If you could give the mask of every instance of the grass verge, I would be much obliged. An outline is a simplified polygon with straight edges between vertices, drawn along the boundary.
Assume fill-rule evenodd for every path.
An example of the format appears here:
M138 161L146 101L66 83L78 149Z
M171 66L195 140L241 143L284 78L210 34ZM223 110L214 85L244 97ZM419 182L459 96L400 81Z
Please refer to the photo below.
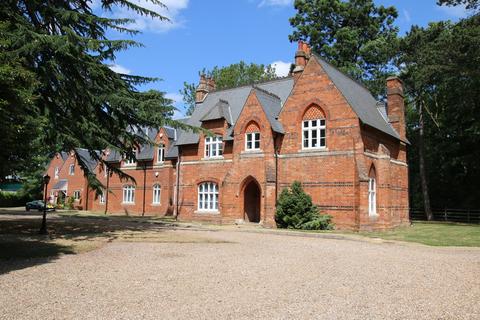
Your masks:
M377 232L359 232L359 235L369 237L400 241L414 242L432 246L452 246L475 247L480 247L480 225L455 223L435 222L414 222L411 226L398 228L394 230Z

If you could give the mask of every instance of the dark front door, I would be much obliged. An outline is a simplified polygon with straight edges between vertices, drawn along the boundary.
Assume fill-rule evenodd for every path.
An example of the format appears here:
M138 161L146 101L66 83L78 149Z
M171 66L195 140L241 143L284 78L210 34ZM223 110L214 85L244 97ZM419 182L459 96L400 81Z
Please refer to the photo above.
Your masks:
M251 180L245 188L244 193L244 200L245 220L249 222L254 222L256 223L260 222L260 190L256 182Z

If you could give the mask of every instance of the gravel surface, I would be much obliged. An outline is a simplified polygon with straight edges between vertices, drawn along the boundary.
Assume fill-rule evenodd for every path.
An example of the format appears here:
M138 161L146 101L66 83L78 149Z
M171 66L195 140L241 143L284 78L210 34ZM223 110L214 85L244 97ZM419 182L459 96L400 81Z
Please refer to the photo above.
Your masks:
M66 255L50 262L32 262L31 266L6 272L0 267L0 319L7 319L436 319L480 319L480 249L443 248L347 239L343 240L228 231L169 231L181 236L190 233L227 241L227 243L138 243L112 242L100 249L79 255Z

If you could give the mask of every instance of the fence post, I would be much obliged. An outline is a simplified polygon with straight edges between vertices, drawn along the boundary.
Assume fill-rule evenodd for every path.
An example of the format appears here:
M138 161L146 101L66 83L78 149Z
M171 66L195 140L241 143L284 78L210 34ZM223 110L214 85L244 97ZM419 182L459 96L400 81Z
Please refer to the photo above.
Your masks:
M444 208L444 221L447 221L447 208Z

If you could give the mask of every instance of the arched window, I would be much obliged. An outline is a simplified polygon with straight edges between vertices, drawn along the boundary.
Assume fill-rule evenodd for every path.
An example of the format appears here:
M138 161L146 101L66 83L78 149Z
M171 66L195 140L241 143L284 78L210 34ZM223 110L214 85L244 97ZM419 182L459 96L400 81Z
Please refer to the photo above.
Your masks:
M161 202L161 186L157 184L156 183L153 187L153 204L160 204Z
M251 122L246 128L245 133L245 150L249 151L254 150L260 150L260 130L258 126L255 122Z
M372 167L370 170L368 184L368 194L369 214L371 216L375 216L377 215L376 206L376 174L375 169L372 165Z
M303 117L302 124L302 133L303 141L302 145L303 149L320 149L326 147L326 121L324 113L318 106L311 106L305 113Z
M203 182L198 187L198 210L203 211L211 211L215 212L218 211L218 200L219 192L218 185L213 182Z
M157 163L163 163L165 159L165 145L163 144L159 144L157 151Z
M135 186L131 185L127 185L123 187L123 203L128 204L133 204L135 200Z

